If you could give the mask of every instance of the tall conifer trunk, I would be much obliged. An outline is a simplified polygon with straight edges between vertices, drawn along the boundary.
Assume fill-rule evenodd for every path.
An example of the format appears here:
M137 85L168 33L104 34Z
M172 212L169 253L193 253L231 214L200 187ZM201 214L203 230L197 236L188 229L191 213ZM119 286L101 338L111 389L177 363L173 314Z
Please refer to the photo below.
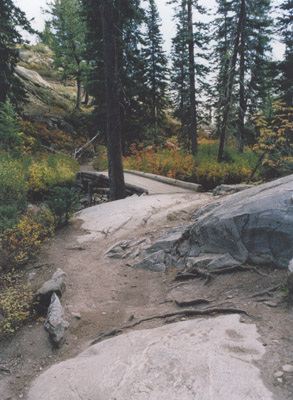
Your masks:
M194 156L197 152L197 119L196 112L195 89L195 77L194 54L194 46L193 33L192 10L192 0L188 0L187 7L188 5L188 37L189 59L189 84L190 108L189 113L190 117L189 126L189 133L191 140L191 151Z
M238 147L240 152L242 153L244 149L244 138L245 134L244 129L245 128L244 121L246 108L245 93L244 81L245 77L245 31L244 27L245 21L245 12L244 10L243 25L241 34L240 47L239 49L240 57L239 84L239 100L238 123Z
M245 8L245 0L241 0L241 6L238 19L237 30L234 44L233 57L232 55L231 65L229 73L229 78L227 92L227 97L225 100L225 104L224 108L222 125L220 137L220 142L218 154L218 162L221 162L223 158L224 145L226 136L227 126L229 115L231 103L233 85L234 81L237 57L239 50L239 43L242 30L244 28Z
M125 198L125 187L123 171L121 145L121 130L119 110L118 82L117 59L117 55L115 33L115 26L113 12L113 0L101 0L102 31L103 39L103 51L104 63L105 79L107 118L107 139L108 155L109 169L110 191L110 201Z

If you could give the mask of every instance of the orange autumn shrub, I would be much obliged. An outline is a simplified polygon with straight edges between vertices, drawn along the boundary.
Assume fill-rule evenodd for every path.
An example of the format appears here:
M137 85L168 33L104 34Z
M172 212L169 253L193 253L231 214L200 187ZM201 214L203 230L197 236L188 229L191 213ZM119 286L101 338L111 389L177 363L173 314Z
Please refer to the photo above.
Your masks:
M257 158L251 150L246 150L243 154L239 154L236 147L233 143L225 149L224 158L225 162L219 163L217 161L218 141L202 137L198 140L199 146L198 154L194 157L186 151L181 150L178 146L177 141L173 138L167 141L163 147L148 146L144 148L140 143L139 145L133 144L131 147L131 156L124 158L124 168L146 172L165 176L173 178L202 184L205 190L209 190L220 184L224 183L231 184L245 182L249 179L250 174L257 162Z
M164 147L160 148L154 146L150 146L143 148L141 144L132 144L130 148L132 155L124 158L124 169L131 169L156 174L170 177L176 179L187 179L191 177L194 164L194 157L179 149L177 144L170 141L167 141Z

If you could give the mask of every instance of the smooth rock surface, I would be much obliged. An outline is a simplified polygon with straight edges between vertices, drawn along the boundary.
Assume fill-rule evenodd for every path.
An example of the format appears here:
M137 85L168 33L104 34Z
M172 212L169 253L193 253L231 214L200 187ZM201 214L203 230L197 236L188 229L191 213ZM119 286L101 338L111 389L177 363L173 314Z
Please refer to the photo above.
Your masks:
M272 394L264 385L255 362L261 358L265 351L258 339L255 325L240 323L238 314L206 319L198 319L181 322L153 329L134 331L102 342L90 347L76 358L59 363L40 375L32 384L28 394L28 400L146 400L269 400L273 399Z
M287 268L289 262L293 257L293 204L292 200L293 190L293 175L285 177L232 195L215 204L210 205L194 214L195 221L190 231L191 242L199 245L203 253L228 253L237 260L243 263L249 262L253 264L270 265Z
M22 78L31 82L35 85L41 87L47 88L51 88L50 84L46 81L35 71L30 70L18 65L15 69L16 73Z

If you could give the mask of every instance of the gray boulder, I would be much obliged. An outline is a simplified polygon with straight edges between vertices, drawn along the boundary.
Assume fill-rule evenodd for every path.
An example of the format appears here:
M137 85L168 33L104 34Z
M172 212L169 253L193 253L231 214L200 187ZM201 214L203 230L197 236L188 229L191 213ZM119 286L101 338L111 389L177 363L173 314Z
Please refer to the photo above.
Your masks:
M251 324L241 323L238 314L207 319L196 319L167 325L154 329L138 330L109 339L90 347L76 358L56 364L36 378L31 387L27 396L27 400L94 400L98 399L107 400L196 400L233 400L237 399L254 400L270 400L274 397L262 381L256 362L260 361L265 352L265 347L260 343L255 325Z
M195 221L190 229L190 240L201 248L201 252L206 253L229 254L242 263L250 262L254 264L278 266L287 268L289 262L293 257L293 174L286 177L234 194L213 205L208 206L196 212L193 217Z
M181 227L177 227L164 233L157 239L152 247L153 250L163 250L166 252L171 252L171 250L181 242L186 236L186 231L187 231L186 227L182 226Z
M36 293L34 297L34 302L35 306L40 313L46 311L50 304L51 300L52 294L55 293L61 298L65 290L65 285L64 278L66 275L62 269L58 268L51 278L43 284L39 290Z
M64 313L63 308L59 299L57 295L53 293L51 298L51 302L48 311L47 318L44 324L45 329L48 331L50 339L55 347L60 347L63 343L65 339L65 329L69 327L69 323L62 318Z
M166 270L165 259L165 253L163 250L159 250L149 255L139 262L135 264L135 267L139 269L148 269L157 272L163 272Z

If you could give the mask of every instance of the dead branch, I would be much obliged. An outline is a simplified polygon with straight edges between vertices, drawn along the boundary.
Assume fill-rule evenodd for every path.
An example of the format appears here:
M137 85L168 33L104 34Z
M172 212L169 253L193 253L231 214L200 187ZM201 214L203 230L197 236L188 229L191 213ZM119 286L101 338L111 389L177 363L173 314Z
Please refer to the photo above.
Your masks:
M86 148L100 135L100 133L99 131L96 135L81 147L79 149L75 149L73 154L73 158L76 159L80 158L81 155Z
M216 307L214 308L209 308L202 310L187 309L185 310L158 315L153 316L142 319L129 325L124 326L120 328L114 329L108 333L104 333L100 335L89 344L92 345L96 344L104 338L113 336L124 331L124 330L133 328L138 325L144 322L150 321L156 319L163 319L175 316L187 317L198 316L202 316L216 314L233 314L235 313L249 315L245 310L234 308L222 308Z

